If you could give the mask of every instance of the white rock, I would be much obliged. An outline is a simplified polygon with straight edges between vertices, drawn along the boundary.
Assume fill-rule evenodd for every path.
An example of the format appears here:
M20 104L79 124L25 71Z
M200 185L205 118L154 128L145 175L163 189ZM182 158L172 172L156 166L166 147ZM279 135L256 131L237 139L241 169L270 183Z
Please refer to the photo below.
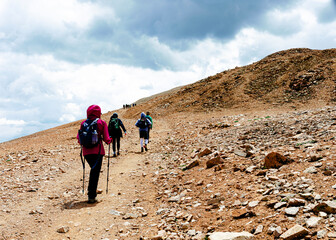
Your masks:
M308 230L305 228L299 225L296 225L294 226L282 234L280 237L282 239L288 240L292 239L299 238L306 236L308 234Z
M258 225L256 229L254 234L256 235L262 233L263 229L263 225Z
M251 208L252 208L256 207L259 203L259 201L253 201L249 203L248 202L248 206Z
M310 167L306 169L305 168L304 173L310 173L314 174L318 172L316 168L314 167Z
M306 226L309 228L313 228L317 227L320 222L321 222L322 218L320 217L310 217L310 218L306 220Z
M274 181L278 181L279 179L279 177L270 175L271 176L267 176L269 180Z
M328 238L336 238L336 232L330 232L327 234Z
M327 216L327 213L323 212L319 212L319 216L323 218L327 218L328 214Z
M247 240L254 239L254 235L250 234L252 233L244 232L215 232L209 235L209 240Z
M290 208L286 208L285 211L286 214L292 216L294 216L298 213L299 209L298 207L288 207Z
M274 205L274 209L278 209L287 205L287 203L285 202L280 202L278 203L277 203Z
M323 230L325 229L318 231L317 234L317 238L319 239L324 238L327 233L327 230Z

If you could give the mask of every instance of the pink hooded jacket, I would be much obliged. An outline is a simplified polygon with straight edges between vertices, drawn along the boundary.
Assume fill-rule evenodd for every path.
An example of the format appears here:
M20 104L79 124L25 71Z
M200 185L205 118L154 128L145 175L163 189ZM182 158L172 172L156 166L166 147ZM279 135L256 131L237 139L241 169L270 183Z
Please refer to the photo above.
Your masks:
M100 155L105 155L105 150L102 141L103 139L106 144L110 144L112 140L109 136L108 129L106 122L104 120L100 119L101 115L101 108L97 105L92 105L88 107L87 112L87 118L91 120L93 120L97 118L100 118L97 122L97 129L99 136L99 144L96 146L92 148L87 148L83 147L83 155L95 154L99 154L99 146L100 148ZM80 128L82 129L83 125L83 123L87 120L84 120L81 124ZM79 135L77 134L78 143L79 141Z

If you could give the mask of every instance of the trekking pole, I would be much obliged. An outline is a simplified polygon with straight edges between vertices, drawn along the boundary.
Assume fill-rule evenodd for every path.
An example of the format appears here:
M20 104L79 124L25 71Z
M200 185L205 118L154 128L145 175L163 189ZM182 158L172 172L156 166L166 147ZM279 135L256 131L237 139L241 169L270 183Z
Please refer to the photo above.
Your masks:
M108 157L107 172L107 182L106 191L106 195L108 193L108 189L109 175L109 170L110 156L110 145L109 143L108 153Z
M81 150L80 154L83 168L83 187L82 192L84 195L84 191L85 177L85 163L83 159L83 157L82 152L83 148L81 144Z

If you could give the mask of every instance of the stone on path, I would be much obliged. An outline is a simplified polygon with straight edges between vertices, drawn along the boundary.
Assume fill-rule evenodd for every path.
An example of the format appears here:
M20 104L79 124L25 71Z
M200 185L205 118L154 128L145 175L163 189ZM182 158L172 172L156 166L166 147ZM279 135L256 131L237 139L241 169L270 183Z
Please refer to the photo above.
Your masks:
M309 233L307 229L299 225L296 225L294 226L285 232L280 236L280 239L289 240L300 238L301 238L305 236Z
M65 233L69 232L69 227L65 226L63 226L58 229L57 230L58 233Z
M250 240L254 239L254 235L250 234L252 233L244 232L215 232L211 234L210 234L208 239L211 240Z

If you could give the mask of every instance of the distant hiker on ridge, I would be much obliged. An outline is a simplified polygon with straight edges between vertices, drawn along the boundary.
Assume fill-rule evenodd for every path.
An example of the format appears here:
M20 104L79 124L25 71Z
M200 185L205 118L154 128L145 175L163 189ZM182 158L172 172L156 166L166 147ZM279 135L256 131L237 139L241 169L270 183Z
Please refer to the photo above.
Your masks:
M118 114L114 112L110 119L108 127L109 134L113 141L113 157L116 157L118 155L120 155L120 139L122 136L122 131L123 130L126 136L126 130L122 122L118 117ZM117 155L116 154L116 144L117 146ZM121 131L121 127L122 129Z
M150 112L147 111L146 116L146 118L150 120L151 124L151 125L148 129L148 139L149 141L150 131L152 129L153 125L153 121L151 115L150 117Z
M141 114L141 118L137 120L136 124L135 124L139 129L140 140L141 152L143 152L145 147L146 152L149 149L147 148L148 142L148 131L151 126L151 123L149 119L147 119L145 113L142 112ZM143 141L145 140L145 145L143 145Z
M111 139L109 136L108 129L107 125L105 121L101 119L101 108L97 105L90 105L87 110L87 119L81 123L80 129L77 136L78 141L82 146L81 157L83 152L84 157L90 166L91 168L90 172L90 176L88 188L88 203L95 203L97 194L97 188L103 157L105 154L104 146L103 145L102 140L107 144L111 144ZM83 168L85 171L85 163L82 159ZM83 173L83 185L84 183L84 175Z

